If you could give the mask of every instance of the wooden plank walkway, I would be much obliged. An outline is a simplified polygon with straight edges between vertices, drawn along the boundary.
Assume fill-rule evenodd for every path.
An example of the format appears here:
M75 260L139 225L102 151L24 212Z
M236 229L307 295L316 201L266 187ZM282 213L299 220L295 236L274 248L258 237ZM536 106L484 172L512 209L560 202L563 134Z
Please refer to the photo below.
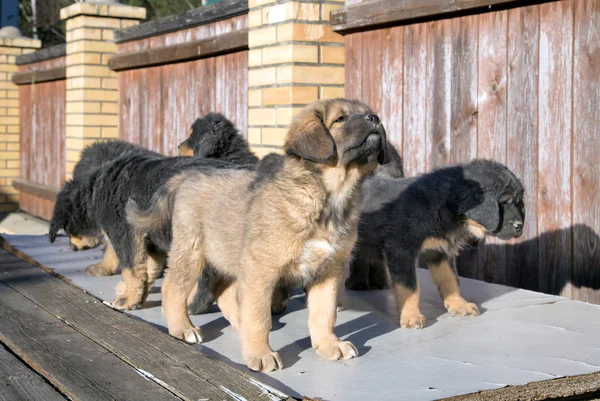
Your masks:
M50 401L64 398L37 374L41 375L61 393L73 400L262 400L293 400L286 395L261 384L229 366L209 358L187 345L163 333L146 323L131 318L104 305L97 299L62 280L47 273L6 251L10 246L0 239L0 272L0 341L10 352L0 347L0 375L3 369L13 373L7 378L3 374L0 382L15 383L5 395L0 388L0 399L41 399ZM23 384L24 379L32 384ZM10 353L18 356L24 363Z

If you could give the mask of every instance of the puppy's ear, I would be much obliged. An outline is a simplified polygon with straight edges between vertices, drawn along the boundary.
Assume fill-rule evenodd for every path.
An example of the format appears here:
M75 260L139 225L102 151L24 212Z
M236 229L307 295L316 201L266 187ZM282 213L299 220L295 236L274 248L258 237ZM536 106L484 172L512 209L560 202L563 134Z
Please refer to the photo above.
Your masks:
M54 243L56 238L57 232L62 228L63 224L53 219L53 220L50 225L49 232L49 237L50 243Z
M69 220L72 215L72 204L69 199L74 187L74 181L67 181L57 196L56 199L52 217L50 222L49 233L50 244L54 242L58 231L66 227Z
M454 189L454 195L451 202L454 213L458 215L463 215L475 221L484 227L489 231L495 231L498 227L500 223L500 211L497 201L491 197L486 195L484 191L477 182L468 180L456 185Z
M328 163L334 160L337 156L337 149L333 138L323 122L324 112L320 107L316 106L304 110L293 121L287 134L284 146L285 152L289 155L294 155L307 160L322 163Z

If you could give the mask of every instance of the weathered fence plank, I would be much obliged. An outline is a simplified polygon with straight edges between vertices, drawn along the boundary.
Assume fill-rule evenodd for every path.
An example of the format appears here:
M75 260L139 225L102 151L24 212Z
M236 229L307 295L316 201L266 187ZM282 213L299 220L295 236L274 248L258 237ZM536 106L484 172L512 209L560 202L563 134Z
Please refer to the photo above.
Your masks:
M573 103L573 185L573 274L575 298L585 301L600 303L600 295L597 290L600 289L600 238L592 231L600 229L600 203L597 198L600 193L600 56L600 2L595 0L575 1L574 30Z
M559 288L565 283L569 283L571 268L571 225L572 221L571 168L572 116L572 80L573 4L572 0L542 4L540 18L539 113L539 145L540 151L538 157L538 228L540 233L553 231L557 231L556 235L539 237L539 261L544 270L540 277L540 288L543 292L560 293L568 297L571 293L570 288Z
M523 183L525 190L526 215L523 236L518 241L512 241L513 246L507 247L507 282L518 287L530 289L538 288L540 269L538 261L537 199L538 151L537 141L538 129L538 103L537 99L538 87L537 71L539 62L539 7L518 8L508 11L508 66L507 137L506 141L507 151L506 164Z
M478 118L477 157L495 160L502 163L506 162L507 97L507 11L488 13L479 15L478 71ZM486 246L481 248L478 253L478 265L485 281L503 284L506 282L506 252L504 247L498 247L502 242L494 238L487 238Z

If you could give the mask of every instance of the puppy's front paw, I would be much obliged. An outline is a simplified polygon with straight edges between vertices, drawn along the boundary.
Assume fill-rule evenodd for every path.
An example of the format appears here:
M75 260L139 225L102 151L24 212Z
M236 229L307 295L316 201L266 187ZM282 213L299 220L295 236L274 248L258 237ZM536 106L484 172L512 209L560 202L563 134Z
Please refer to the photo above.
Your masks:
M110 276L115 274L115 272L114 272L105 266L101 263L97 263L99 264L95 264L88 266L85 270L86 274L90 276Z
M426 320L425 316L417 311L412 313L406 312L402 313L400 319L400 326L403 328L416 329L420 329L424 327Z
M124 294L119 294L112 303L112 307L118 310L133 310L140 309L143 301L140 299L134 299L134 297L129 297Z
M358 352L356 348L352 343L348 341L343 341L337 340L326 343L318 344L314 346L315 349L320 356L326 359L331 360L344 360L351 359L358 356Z
M271 350L263 353L249 353L244 355L244 359L248 368L254 371L271 372L269 371L279 370L283 368L283 364L278 353Z
M169 334L174 337L183 340L187 343L192 344L198 344L203 342L203 338L201 328L197 327L190 326L185 328L179 329L169 329Z
M445 306L450 313L454 316L476 316L480 314L480 312L476 304L468 302L461 297L450 300L444 302Z

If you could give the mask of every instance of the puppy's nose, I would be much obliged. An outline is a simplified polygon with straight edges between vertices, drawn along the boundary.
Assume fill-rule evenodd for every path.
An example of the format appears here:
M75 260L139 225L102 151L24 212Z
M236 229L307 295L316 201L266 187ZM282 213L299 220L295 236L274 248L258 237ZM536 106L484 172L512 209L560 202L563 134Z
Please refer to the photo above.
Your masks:
M513 226L517 232L522 232L523 228L523 223L519 221L515 221L514 223L513 221Z
M369 114L367 115L366 115L365 119L374 123L375 124L376 124L380 121L378 116L374 114Z

